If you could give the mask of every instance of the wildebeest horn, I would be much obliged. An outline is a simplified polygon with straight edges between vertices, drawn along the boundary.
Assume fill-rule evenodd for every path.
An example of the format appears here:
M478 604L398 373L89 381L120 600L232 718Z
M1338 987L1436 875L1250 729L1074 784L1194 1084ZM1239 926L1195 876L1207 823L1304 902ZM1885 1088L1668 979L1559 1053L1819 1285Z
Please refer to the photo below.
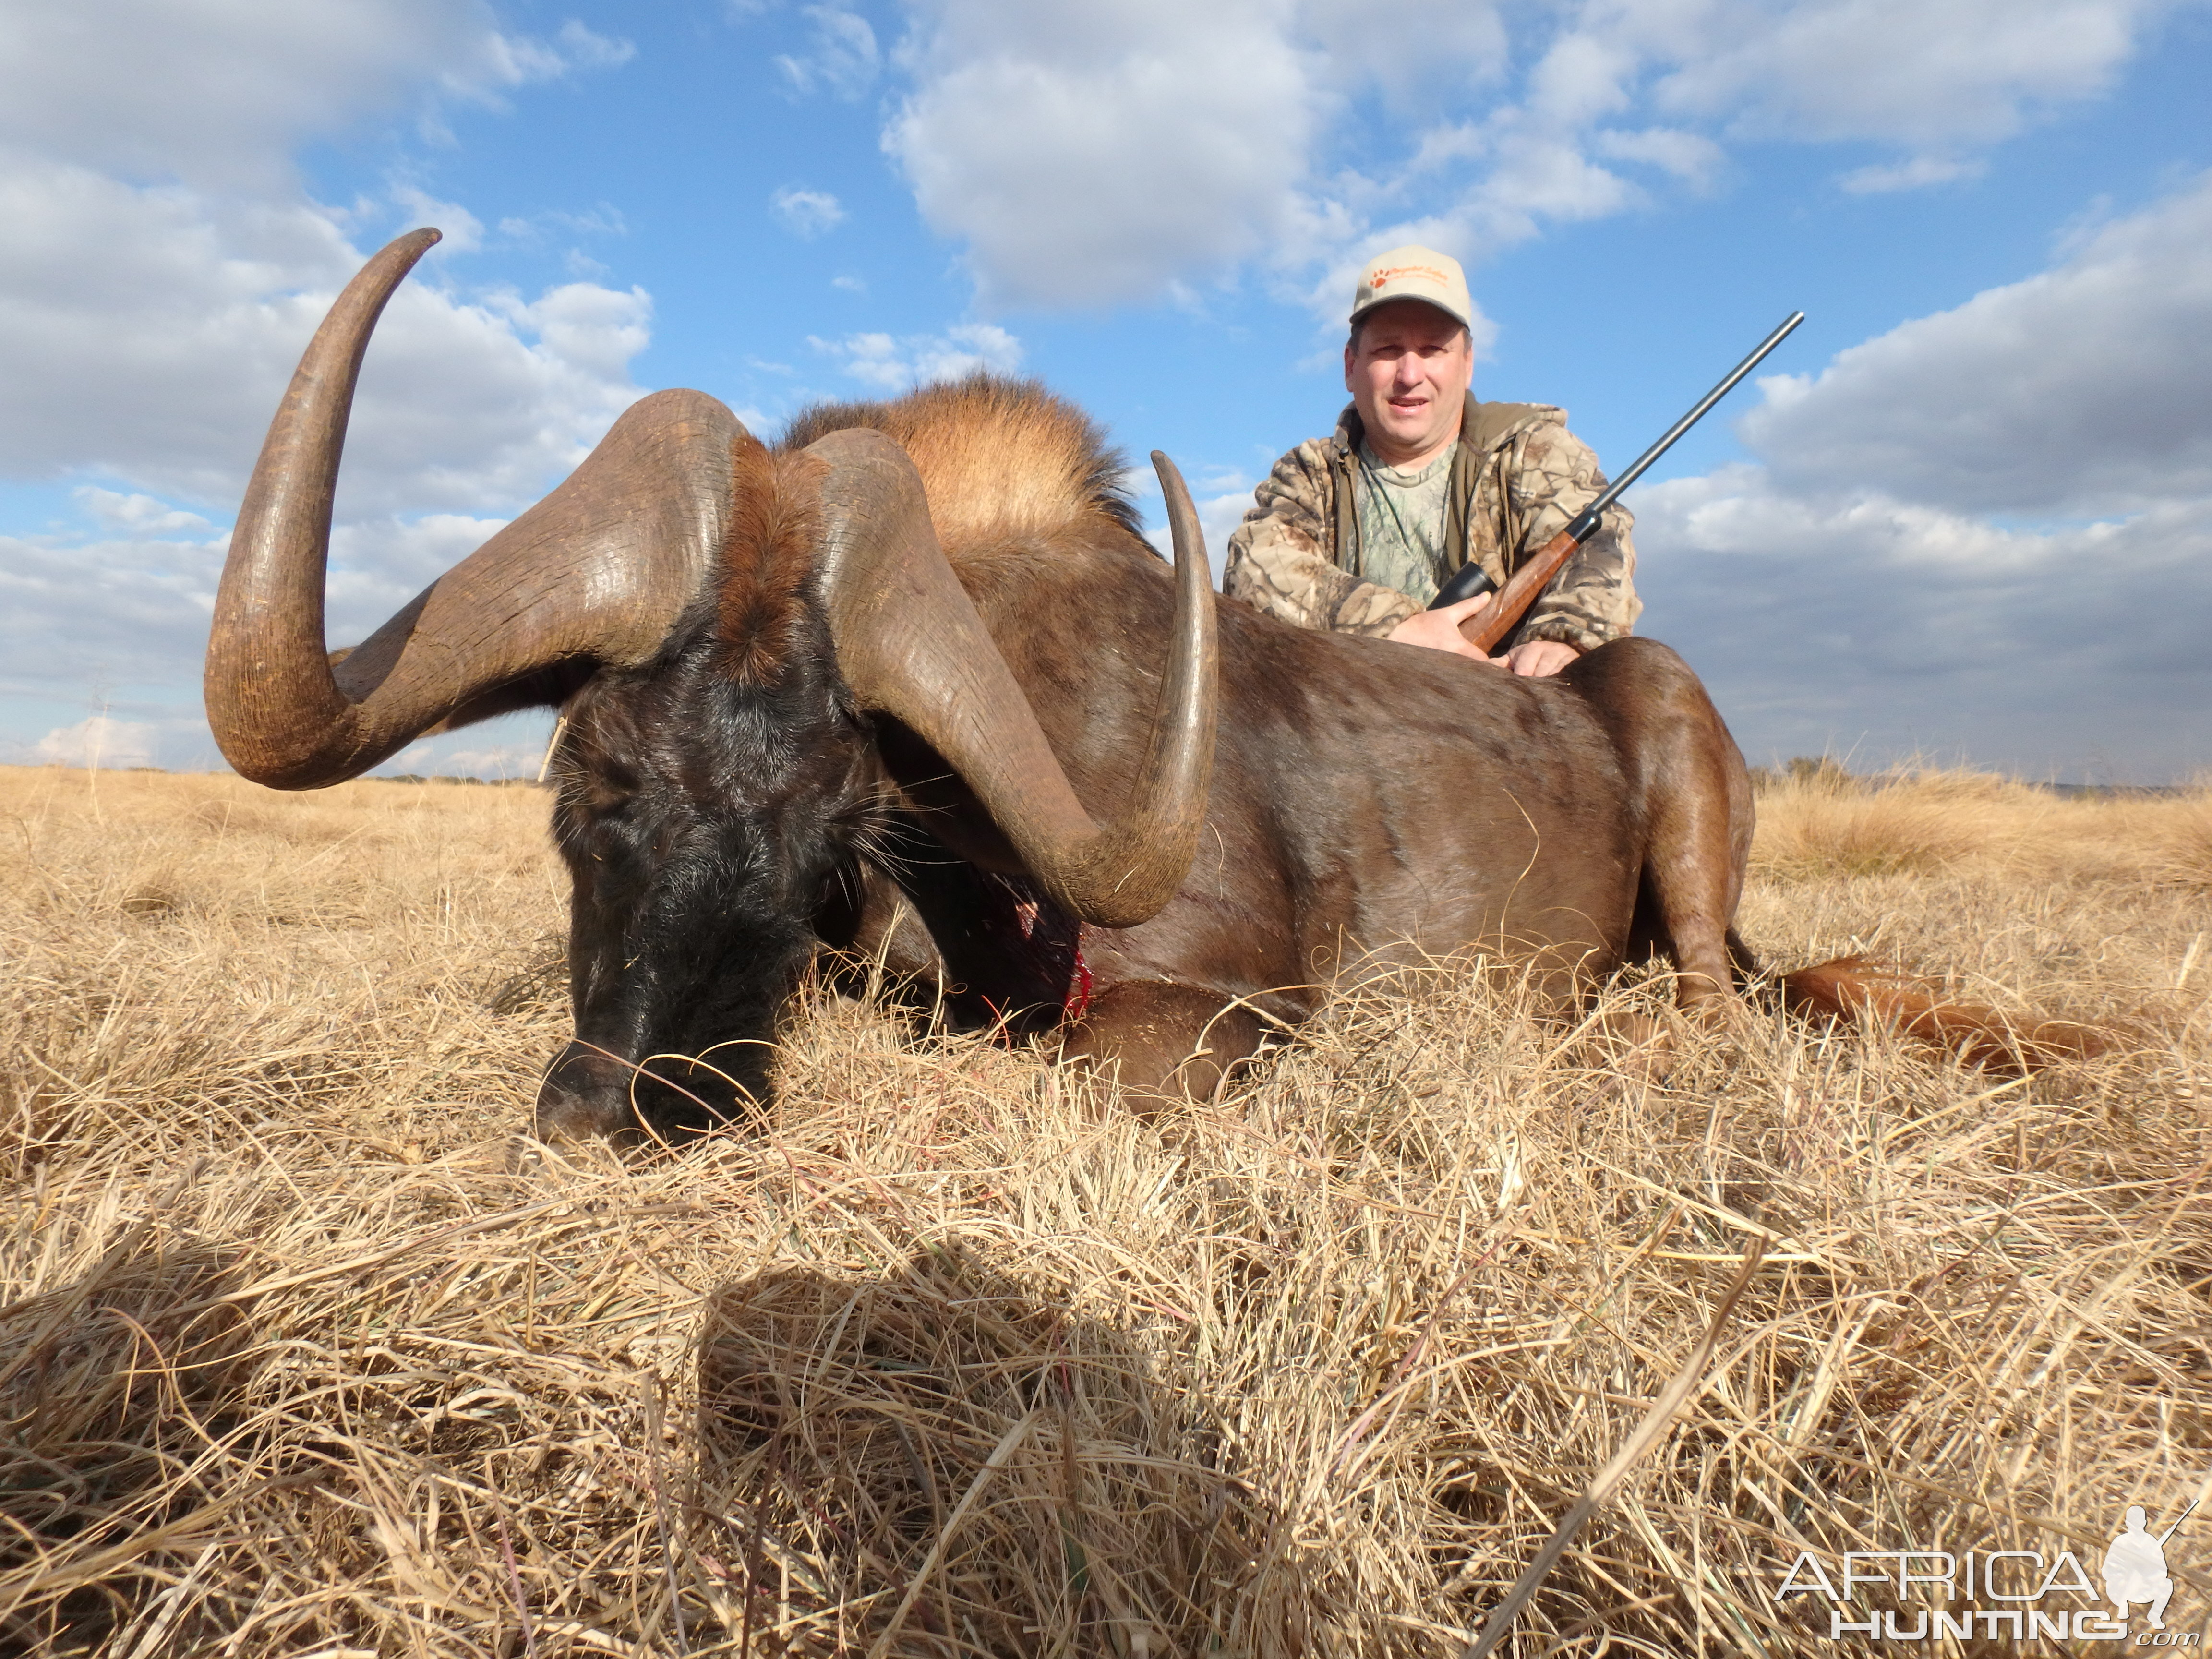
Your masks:
M1153 720L1147 756L1119 818L1098 825L1075 795L1019 686L939 546L920 476L904 450L882 433L858 428L832 433L809 447L830 469L821 487L825 524L817 575L842 674L863 705L895 716L921 737L957 771L1052 898L1072 914L1101 927L1132 927L1158 913L1188 875L1206 811L1215 737L1218 680L1213 601L1204 545L1187 491L1171 463L1156 452L1176 548L1177 594L1172 645Z
M205 677L207 715L224 755L240 774L272 787L310 788L345 781L382 762L438 721L558 699L517 683L566 661L635 666L651 659L719 552L729 507L732 441L744 428L725 405L698 392L661 392L631 406L571 477L427 589L333 667L324 635L325 576L334 490L356 380L372 329L393 290L441 233L422 228L388 244L349 283L308 346L265 441L236 524L216 602Z

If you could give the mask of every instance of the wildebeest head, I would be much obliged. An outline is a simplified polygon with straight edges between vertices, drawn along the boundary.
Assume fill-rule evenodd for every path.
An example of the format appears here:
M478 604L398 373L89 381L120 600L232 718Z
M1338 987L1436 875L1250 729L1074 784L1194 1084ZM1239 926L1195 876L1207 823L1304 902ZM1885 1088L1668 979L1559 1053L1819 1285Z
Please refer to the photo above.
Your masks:
M1205 557L1186 492L1160 457L1177 548L1177 625L1146 757L1121 817L1096 823L1076 798L1017 684L940 550L919 473L903 449L877 431L838 429L794 453L770 456L719 402L695 392L658 392L630 408L574 474L349 652L325 654L322 609L331 507L356 373L384 302L437 234L423 230L386 247L347 288L307 349L263 451L233 537L211 634L205 687L210 726L240 773L276 788L316 788L361 775L421 735L525 706L564 704L555 832L574 881L570 966L577 1034L548 1074L538 1103L542 1132L606 1133L633 1126L704 1127L760 1087L775 1012L812 945L814 919L875 821L883 776L869 722L894 719L957 773L1042 894L1075 918L1122 927L1156 913L1187 873L1202 818L1212 751L1216 669Z
M798 462L743 443L737 449L731 523L714 588L678 622L661 654L641 670L601 672L568 700L555 769L554 834L572 878L569 965L576 1035L544 1079L537 1113L545 1132L588 1130L609 1116L609 1102L635 1098L645 1120L666 1132L705 1128L767 1092L767 1045L779 1007L815 948L814 915L842 897L879 817L880 777L865 716L836 671L830 638L811 581L818 519Z

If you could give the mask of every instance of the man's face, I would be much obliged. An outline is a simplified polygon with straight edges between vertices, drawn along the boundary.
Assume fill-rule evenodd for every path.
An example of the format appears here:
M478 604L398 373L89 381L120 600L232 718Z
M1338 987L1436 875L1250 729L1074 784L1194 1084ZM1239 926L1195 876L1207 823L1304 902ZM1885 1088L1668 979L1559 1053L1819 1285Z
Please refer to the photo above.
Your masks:
M1472 373L1472 347L1466 330L1447 313L1419 300L1391 301L1368 313L1356 346L1346 344L1346 381L1376 454L1387 464L1401 467L1431 459L1455 439Z

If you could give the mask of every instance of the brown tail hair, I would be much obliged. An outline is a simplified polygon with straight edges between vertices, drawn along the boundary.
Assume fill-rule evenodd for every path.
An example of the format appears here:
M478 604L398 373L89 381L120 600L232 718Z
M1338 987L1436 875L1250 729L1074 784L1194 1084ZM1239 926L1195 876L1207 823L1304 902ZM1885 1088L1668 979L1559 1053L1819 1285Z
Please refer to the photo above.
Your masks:
M2016 1076L2062 1061L2093 1058L2111 1052L2122 1040L2117 1031L2075 1022L2008 1015L1986 1005L1943 1000L1941 984L1922 977L1880 967L1858 956L1847 955L1784 975L1780 981L1784 1003L1792 1012L1832 1024L1853 1023L1867 1014L1932 1046L1955 1052L1968 1061Z

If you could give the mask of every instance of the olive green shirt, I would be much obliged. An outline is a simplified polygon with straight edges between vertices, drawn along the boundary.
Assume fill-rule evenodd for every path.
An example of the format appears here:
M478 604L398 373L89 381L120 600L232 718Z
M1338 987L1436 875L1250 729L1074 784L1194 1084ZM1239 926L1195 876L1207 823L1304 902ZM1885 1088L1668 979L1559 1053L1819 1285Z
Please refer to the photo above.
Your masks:
M1364 571L1368 577L1426 606L1440 587L1436 574L1443 563L1448 485L1454 458L1449 448L1423 467L1409 470L1387 466L1364 441L1358 449L1354 489L1359 525Z

